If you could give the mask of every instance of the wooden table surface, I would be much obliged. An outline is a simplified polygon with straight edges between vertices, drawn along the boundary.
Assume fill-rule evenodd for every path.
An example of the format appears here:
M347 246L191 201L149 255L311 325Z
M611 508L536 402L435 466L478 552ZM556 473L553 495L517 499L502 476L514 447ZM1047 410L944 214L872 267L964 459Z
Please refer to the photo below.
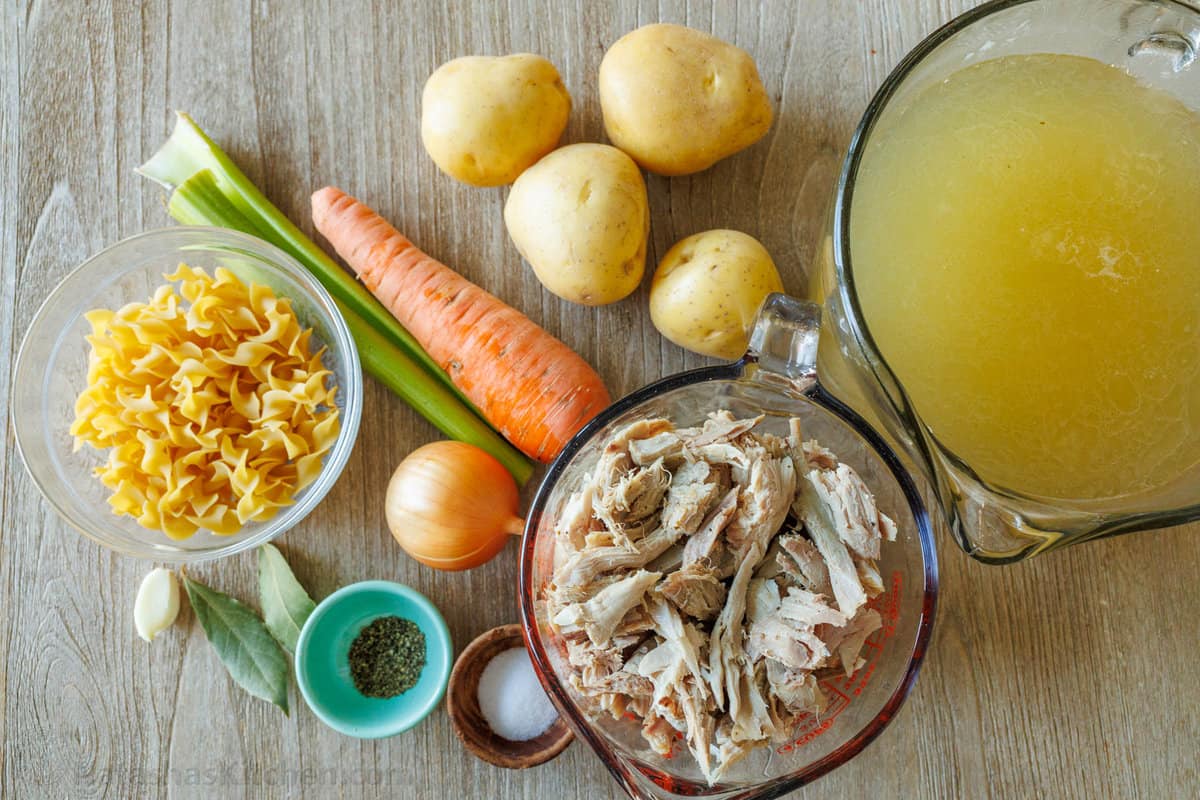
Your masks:
M548 6L529 0L405 3L328 0L305 5L277 1L61 4L5 0L0 43L0 346L10 363L33 312L55 284L86 257L121 238L169 224L161 190L132 173L171 130L173 109L189 110L276 203L306 230L309 192L332 182L373 204L421 245L531 316L592 361L617 395L703 361L663 341L649 323L646 290L601 310L571 306L544 292L506 237L500 214L506 190L466 188L438 172L419 145L417 104L424 79L441 61L469 53L538 52L557 63L574 98L568 141L601 140L595 73L606 46L637 25L664 19L711 31L754 54L778 115L766 140L696 177L648 179L652 214L650 262L683 235L714 227L735 227L759 237L774 255L792 292L800 292L840 156L872 91L910 46L970 3L959 0L808 0L796 3L577 2ZM457 743L443 708L405 736L376 742L348 739L321 725L292 689L291 718L231 684L190 611L152 647L135 637L131 610L139 580L152 565L109 554L65 526L42 500L20 464L7 411L10 375L0 373L0 411L7 431L0 457L0 733L5 797L188 797L619 798L617 786L581 742L544 767L512 773L476 761ZM794 797L1195 797L1200 791L1199 526L1096 542L1004 569L978 565L941 540L941 599L932 648L911 698L884 735L855 760ZM360 441L339 482L309 518L277 541L315 598L366 577L395 579L423 591L445 611L458 650L486 628L516 620L514 544L487 566L465 574L436 573L405 557L384 528L382 497L390 471L409 450L436 437L434 429L380 386L367 380ZM195 569L197 576L244 599L255 598L255 558L246 554Z

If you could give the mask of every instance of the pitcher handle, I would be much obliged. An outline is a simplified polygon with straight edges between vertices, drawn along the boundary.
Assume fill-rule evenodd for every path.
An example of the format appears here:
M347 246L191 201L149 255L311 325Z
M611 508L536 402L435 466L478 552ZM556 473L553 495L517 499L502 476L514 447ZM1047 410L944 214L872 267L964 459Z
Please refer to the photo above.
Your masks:
M803 393L815 386L817 375L816 367L821 315L821 308L816 304L779 293L771 293L760 308L750 336L748 349L742 361L749 367L756 366L754 370L748 370L753 377L778 382L781 378L796 391Z

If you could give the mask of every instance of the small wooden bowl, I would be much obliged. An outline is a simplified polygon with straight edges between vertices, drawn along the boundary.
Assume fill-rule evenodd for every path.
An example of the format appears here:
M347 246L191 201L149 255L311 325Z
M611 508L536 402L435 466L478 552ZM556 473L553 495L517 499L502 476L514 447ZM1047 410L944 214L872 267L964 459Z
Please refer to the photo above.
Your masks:
M495 733L482 715L478 701L478 686L481 674L493 657L511 648L524 646L520 624L509 624L489 630L474 639L458 657L451 672L447 694L447 706L455 733L469 751L480 759L497 766L512 769L523 769L543 764L560 754L574 740L574 734L560 716L538 737L524 741L509 740Z

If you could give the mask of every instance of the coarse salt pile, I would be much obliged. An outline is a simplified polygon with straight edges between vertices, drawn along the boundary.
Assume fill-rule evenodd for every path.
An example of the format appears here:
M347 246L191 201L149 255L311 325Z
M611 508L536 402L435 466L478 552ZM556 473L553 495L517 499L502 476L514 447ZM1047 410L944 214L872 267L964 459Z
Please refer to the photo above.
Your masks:
M557 712L544 691L536 675L531 661L525 649L518 647L504 651L491 659L482 672L477 691L481 713L493 731L501 737L514 741L523 741L535 738L547 730L557 717Z

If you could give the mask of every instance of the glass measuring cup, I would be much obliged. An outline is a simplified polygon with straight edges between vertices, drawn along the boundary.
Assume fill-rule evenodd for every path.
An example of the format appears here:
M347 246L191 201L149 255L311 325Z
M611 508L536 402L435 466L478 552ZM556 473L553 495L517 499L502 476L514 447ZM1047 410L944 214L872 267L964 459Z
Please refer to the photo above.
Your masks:
M1200 109L1200 67L1194 64L1200 37L1200 11L1176 0L996 0L973 9L929 36L900 63L873 98L852 140L837 189L829 234L820 250L809 294L826 305L826 334L821 341L821 373L836 394L885 430L916 469L929 479L959 544L972 556L985 562L1003 563L1092 538L1176 524L1200 518L1200 463L1193 463L1161 484L1119 495L1079 499L1045 496L990 482L980 474L979 463L941 443L880 351L864 318L856 285L850 234L856 181L870 142L926 88L969 65L1007 55L1045 53L1085 56L1122 69L1144 84L1167 92L1192 109ZM1012 375L1014 388L1022 376Z
M545 688L577 735L597 752L611 773L633 798L709 797L743 799L777 797L819 777L858 754L892 719L914 682L931 634L937 590L936 556L929 519L915 484L885 442L856 414L830 395L818 380L815 367L820 312L816 305L773 294L760 312L747 356L735 363L691 371L666 378L617 401L577 435L549 469L528 513L520 563L520 599L525 641ZM786 435L788 417L800 416L806 438L815 438L858 471L884 511L900 526L896 542L885 543L879 565L887 590L873 602L886 624L869 639L863 653L868 662L852 676L828 675L821 682L832 703L820 717L807 716L785 741L763 747L732 767L720 783L710 788L686 748L678 744L669 760L654 754L642 739L638 722L591 716L570 684L565 645L548 622L543 594L554 570L554 525L568 499L584 480L612 431L638 418L664 416L682 427L699 423L720 407L740 416L767 415L759 429Z

